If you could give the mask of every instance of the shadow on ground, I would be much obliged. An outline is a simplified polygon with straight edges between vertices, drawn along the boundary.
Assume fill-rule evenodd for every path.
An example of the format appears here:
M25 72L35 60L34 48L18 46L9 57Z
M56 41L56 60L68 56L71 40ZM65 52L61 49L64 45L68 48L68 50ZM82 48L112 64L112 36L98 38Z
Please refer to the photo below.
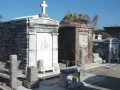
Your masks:
M107 77L107 78L101 81L90 85L86 87L86 86L80 90L120 90L120 78L111 77Z

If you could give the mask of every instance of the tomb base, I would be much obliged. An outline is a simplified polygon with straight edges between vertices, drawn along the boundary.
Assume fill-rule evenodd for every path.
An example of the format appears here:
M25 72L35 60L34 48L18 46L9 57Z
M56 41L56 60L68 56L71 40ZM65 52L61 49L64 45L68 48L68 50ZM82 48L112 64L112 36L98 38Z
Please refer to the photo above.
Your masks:
M29 89L38 88L39 86L39 81L29 82L25 80L24 83L24 87L28 88Z
M42 14L44 13L38 15L41 17L48 17L48 15L46 14Z

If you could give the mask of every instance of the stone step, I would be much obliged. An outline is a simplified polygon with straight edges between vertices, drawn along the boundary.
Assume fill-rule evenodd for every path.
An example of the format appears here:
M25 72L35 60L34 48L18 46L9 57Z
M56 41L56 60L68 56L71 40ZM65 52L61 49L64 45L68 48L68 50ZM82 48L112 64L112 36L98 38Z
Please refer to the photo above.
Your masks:
M100 58L99 53L93 53L94 63L100 63L98 64L102 63L102 58Z
M94 59L94 62L98 61L102 61L101 57L100 59Z
M103 59L99 57L98 57L94 57L94 59Z
M52 70L53 73L55 68L53 67L47 67L45 68L41 68L40 71L43 72L44 75L46 71L48 71Z
M99 55L99 53L95 54L92 55Z
M96 63L101 64L103 62L101 61L95 61L97 62L93 62Z
M99 55L93 55L93 57L99 57Z
M101 57L98 55L93 55L93 57Z
M102 57L93 57L94 59L98 59Z

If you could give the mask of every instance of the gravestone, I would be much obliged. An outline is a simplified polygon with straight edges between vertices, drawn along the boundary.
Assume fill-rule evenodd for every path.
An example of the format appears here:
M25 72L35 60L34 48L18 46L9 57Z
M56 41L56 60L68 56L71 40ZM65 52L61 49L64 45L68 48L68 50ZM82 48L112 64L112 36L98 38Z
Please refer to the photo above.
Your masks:
M60 86L65 88L66 86L67 88L68 83L67 76L68 75L60 73L59 78L59 84Z
M30 82L38 81L38 75L36 67L30 66L32 67L28 67L27 69L27 73L26 80Z
M30 88L35 88L39 87L39 83L38 78L37 68L33 66L27 68L27 73L26 80L24 82L24 86L27 88L32 89Z
M17 64L18 66L17 61L17 55L11 55L9 56L10 62L10 86L12 89L16 87L17 87L17 66L18 68Z
M79 56L81 59L80 63L81 61L81 66L79 66L83 69L82 70L79 74L81 74L77 77L80 78L77 80L82 81L82 77L86 74L85 70L85 66L86 54L87 56L86 51L84 47L80 49L80 54ZM78 60L78 62L79 62L79 61Z

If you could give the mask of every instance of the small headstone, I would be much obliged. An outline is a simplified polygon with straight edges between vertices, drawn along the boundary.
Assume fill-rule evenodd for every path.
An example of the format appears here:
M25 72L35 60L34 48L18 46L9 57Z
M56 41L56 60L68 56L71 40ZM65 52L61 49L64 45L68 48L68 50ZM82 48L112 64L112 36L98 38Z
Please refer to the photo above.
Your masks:
M26 80L30 82L38 81L38 77L37 68L32 66L27 68L27 73Z
M37 68L39 69L43 69L44 67L44 61L42 60L38 60L37 65L38 65Z
M67 88L68 83L67 79L67 75L62 73L60 73L59 80L59 84L60 86L65 88L66 86Z
M33 66L27 68L27 73L26 80L24 82L24 86L29 89L35 88L39 87L39 83L38 78L37 68Z
M18 68L17 63L17 55L10 55L9 60L10 58L10 86L12 89L16 87L17 87L17 66Z

